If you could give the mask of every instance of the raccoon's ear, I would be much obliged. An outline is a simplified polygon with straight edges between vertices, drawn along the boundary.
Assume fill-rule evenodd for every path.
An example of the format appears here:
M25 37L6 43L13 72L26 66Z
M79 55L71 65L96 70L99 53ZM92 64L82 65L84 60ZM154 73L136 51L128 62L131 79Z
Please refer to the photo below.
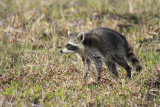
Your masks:
M79 33L78 36L79 40L83 42L85 38L85 33L83 32Z
M71 36L71 31L68 30L68 36Z

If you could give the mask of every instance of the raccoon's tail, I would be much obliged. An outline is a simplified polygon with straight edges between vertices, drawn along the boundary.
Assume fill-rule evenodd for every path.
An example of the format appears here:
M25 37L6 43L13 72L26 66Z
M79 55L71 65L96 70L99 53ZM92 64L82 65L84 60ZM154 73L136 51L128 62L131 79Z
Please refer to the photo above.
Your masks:
M132 47L128 47L126 57L128 61L132 63L133 67L137 69L135 70L139 72L142 70L142 66L140 62L133 52L134 51L130 48Z

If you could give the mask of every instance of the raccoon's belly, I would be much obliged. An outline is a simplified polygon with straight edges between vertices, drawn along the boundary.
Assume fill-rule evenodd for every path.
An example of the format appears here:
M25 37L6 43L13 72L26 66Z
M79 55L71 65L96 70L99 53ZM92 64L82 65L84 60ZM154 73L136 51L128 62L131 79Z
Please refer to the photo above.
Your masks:
M102 53L97 49L93 49L95 48L88 50L86 51L86 55L90 60L97 59L95 58L102 60L103 62L104 58L104 57Z

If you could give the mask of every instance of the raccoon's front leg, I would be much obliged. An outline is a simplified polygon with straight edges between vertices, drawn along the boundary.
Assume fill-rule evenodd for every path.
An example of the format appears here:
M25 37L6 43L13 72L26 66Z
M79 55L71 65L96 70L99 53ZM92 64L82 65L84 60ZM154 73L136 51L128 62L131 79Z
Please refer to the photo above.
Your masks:
M90 63L91 63L89 59L86 58L86 60L83 56L82 58L84 71L83 69L83 79L87 79L86 78L88 74L88 71L90 67Z
M100 79L101 75L102 63L102 58L100 57L93 57L94 63L95 64L98 76L98 82Z

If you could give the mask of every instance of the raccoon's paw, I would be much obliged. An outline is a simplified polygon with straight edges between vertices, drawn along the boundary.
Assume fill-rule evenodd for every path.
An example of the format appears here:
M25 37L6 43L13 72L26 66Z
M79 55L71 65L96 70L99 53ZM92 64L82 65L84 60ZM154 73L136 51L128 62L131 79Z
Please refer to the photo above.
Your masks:
M100 81L101 77L102 76L98 76L98 83Z
M87 76L89 73L87 72L85 73L83 73L83 79L85 80Z
M131 75L127 75L126 78L127 79L131 79Z

